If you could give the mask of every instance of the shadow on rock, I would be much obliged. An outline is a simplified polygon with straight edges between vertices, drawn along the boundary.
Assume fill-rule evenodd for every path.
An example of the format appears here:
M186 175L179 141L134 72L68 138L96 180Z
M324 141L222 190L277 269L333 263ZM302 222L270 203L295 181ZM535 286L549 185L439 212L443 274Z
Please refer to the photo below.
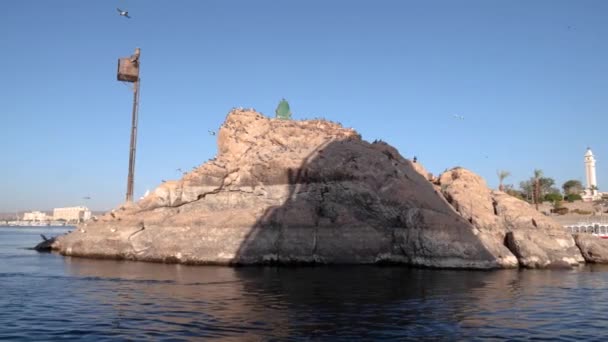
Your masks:
M60 239L54 247L66 255L192 264L223 264L244 265L273 263L288 264L362 264L395 263L444 268L478 268L545 267L559 263L573 265L583 258L572 254L573 239L561 234L552 223L546 222L522 202L503 193L490 191L481 177L461 168L453 169L433 180L420 164L404 159L396 149L381 141L366 143L355 131L324 120L297 121L270 119L254 111L236 110L228 115L218 134L218 156L191 171L178 181L165 182L138 203L124 206ZM510 250L504 245L508 232L526 230L525 236L514 236L516 249ZM524 237L532 236L534 244L530 249Z

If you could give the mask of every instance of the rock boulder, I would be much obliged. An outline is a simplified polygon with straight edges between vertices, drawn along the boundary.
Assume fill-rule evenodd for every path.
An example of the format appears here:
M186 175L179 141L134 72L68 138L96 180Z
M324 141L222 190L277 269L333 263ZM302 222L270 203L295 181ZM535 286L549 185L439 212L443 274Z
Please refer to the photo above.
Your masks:
M597 237L590 234L575 234L574 239L584 258L586 262L591 263L601 263L603 264L608 263L608 240Z
M562 226L536 210L529 204L503 192L490 190L481 177L463 168L456 168L446 172L439 177L438 184L446 199L460 215L473 225L487 246L500 250L506 248L517 257L521 266L529 268L550 267L565 267L576 266L584 261L571 235Z

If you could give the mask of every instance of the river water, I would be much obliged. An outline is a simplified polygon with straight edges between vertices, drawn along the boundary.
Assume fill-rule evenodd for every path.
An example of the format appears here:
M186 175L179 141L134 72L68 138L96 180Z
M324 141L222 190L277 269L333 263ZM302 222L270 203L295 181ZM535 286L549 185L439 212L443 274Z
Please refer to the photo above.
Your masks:
M74 258L26 250L42 240L39 235L55 236L70 228L32 227L0 227L0 339L17 340L215 340L253 341L266 340L416 340L535 339L560 340L604 340L608 335L608 268L603 266L583 267L577 270L539 270L465 271L414 269L405 267L311 267L289 268L265 267L202 267Z

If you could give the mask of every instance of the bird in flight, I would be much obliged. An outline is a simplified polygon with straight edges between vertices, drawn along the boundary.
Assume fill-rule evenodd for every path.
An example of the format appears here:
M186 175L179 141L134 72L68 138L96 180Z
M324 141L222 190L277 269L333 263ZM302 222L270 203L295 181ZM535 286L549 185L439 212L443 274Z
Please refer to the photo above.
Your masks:
M88 200L92 199L91 198L90 196L86 196L84 197L83 198L83 199Z
M120 16L123 16L130 19L131 18L128 13L128 11L124 11L119 8L117 8L117 12L118 11Z
M213 136L217 135L216 134L216 132L211 130L208 130L208 133Z
M456 114L455 114L452 116L456 119L460 120L464 120L464 116Z

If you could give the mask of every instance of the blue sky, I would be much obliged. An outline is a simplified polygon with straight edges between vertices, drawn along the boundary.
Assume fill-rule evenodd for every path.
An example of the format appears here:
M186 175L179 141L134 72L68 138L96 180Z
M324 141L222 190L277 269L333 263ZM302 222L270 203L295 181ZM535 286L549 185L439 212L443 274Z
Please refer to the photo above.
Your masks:
M134 1L54 1L8 0L0 13L0 152L3 161L0 168L0 211L47 209L60 206L85 205L98 211L115 207L125 198L132 93L115 78L117 57L130 55L135 47L142 48L142 78L140 119L135 186L136 197L157 186L164 179L178 179L177 168L190 169L216 155L217 144L206 130L218 128L232 107L251 107L271 116L280 98L287 98L296 119L323 117L357 129L366 140L383 139L399 149L405 157L415 156L434 174L454 166L464 166L482 175L492 187L497 186L496 171L504 168L513 174L506 182L517 184L538 168L561 184L568 179L584 180L583 155L587 146L591 146L598 160L597 169L600 190L608 190L608 148L604 134L608 125L608 1L401 1L316 0L298 1ZM132 16L130 20L119 16L115 7L127 8Z

